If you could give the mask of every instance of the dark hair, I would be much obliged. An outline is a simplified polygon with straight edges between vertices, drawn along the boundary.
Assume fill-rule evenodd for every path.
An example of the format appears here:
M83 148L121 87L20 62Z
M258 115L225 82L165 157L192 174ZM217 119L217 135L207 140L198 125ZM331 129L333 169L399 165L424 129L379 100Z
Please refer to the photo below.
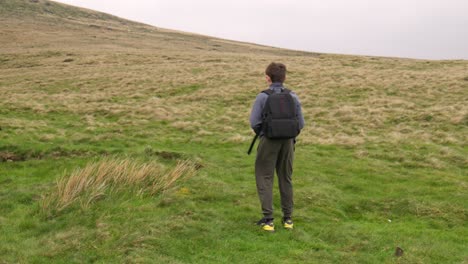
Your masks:
M272 62L273 63L270 63L266 69L265 74L269 76L270 77L272 82L279 82L283 83L285 81L286 73L286 66L284 65L285 64Z

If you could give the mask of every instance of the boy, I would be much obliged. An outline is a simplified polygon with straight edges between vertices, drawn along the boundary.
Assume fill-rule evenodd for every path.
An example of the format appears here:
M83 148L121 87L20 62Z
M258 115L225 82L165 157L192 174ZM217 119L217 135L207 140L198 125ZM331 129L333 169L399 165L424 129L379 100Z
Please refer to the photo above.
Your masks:
M263 111L269 95L274 93L289 92L294 100L295 113L297 120L299 132L304 126L304 119L302 113L301 106L297 95L286 89L283 85L286 78L286 66L281 63L276 63L272 62L265 70L266 80L270 88L258 94L253 106L250 118L251 127L260 138L255 164L255 170L257 191L259 196L262 210L264 216L257 224L261 226L264 231L274 231L273 214L273 201L272 197L274 172L276 168L281 199L281 204L283 215L283 226L288 229L293 229L292 213L293 209L293 196L292 179L294 152L295 137L291 138L268 138L265 134L265 121Z

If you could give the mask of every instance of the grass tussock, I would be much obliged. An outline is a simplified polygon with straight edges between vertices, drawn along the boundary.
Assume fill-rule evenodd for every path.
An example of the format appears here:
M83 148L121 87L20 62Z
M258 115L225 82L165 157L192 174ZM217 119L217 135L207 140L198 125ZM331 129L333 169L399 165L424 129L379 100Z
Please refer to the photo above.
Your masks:
M145 163L129 159L123 159L107 158L102 160L88 163L85 167L76 169L71 173L59 179L51 192L42 199L40 205L42 212L49 216L54 215L75 204L79 203L82 208L87 208L96 201L111 193L129 191L137 195L155 195L168 190L175 185L176 182L184 178L188 178L194 175L196 168L196 164L189 160L179 161L174 168L168 170L163 168L161 165L153 162Z

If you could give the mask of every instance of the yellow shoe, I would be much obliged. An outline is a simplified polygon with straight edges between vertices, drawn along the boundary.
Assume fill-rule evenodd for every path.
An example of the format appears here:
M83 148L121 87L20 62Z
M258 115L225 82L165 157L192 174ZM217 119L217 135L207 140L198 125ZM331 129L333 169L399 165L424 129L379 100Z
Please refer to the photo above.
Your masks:
M262 227L263 230L266 231L272 232L276 231L274 229L274 224L272 220L271 222L263 224Z
M274 232L274 226L273 219L262 218L261 220L257 222L257 225L260 225L262 229L262 230L270 232Z
M289 230L293 229L293 220L292 222L291 218L283 218L283 225L285 229L291 229Z

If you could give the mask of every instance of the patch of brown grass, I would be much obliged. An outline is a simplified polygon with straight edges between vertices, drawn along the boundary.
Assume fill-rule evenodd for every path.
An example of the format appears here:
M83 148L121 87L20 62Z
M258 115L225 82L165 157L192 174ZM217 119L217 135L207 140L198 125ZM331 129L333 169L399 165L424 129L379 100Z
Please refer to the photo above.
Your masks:
M162 166L156 163L144 163L129 159L106 158L102 160L89 163L85 167L76 169L71 173L59 179L51 192L42 198L40 205L43 213L49 216L62 211L67 208L76 203L80 203L82 208L88 208L91 204L100 199L113 192L129 190L134 192L137 195L154 195L169 190L179 180L193 176L196 169L196 164L190 160L183 161L179 161L175 167L169 170L162 169Z

